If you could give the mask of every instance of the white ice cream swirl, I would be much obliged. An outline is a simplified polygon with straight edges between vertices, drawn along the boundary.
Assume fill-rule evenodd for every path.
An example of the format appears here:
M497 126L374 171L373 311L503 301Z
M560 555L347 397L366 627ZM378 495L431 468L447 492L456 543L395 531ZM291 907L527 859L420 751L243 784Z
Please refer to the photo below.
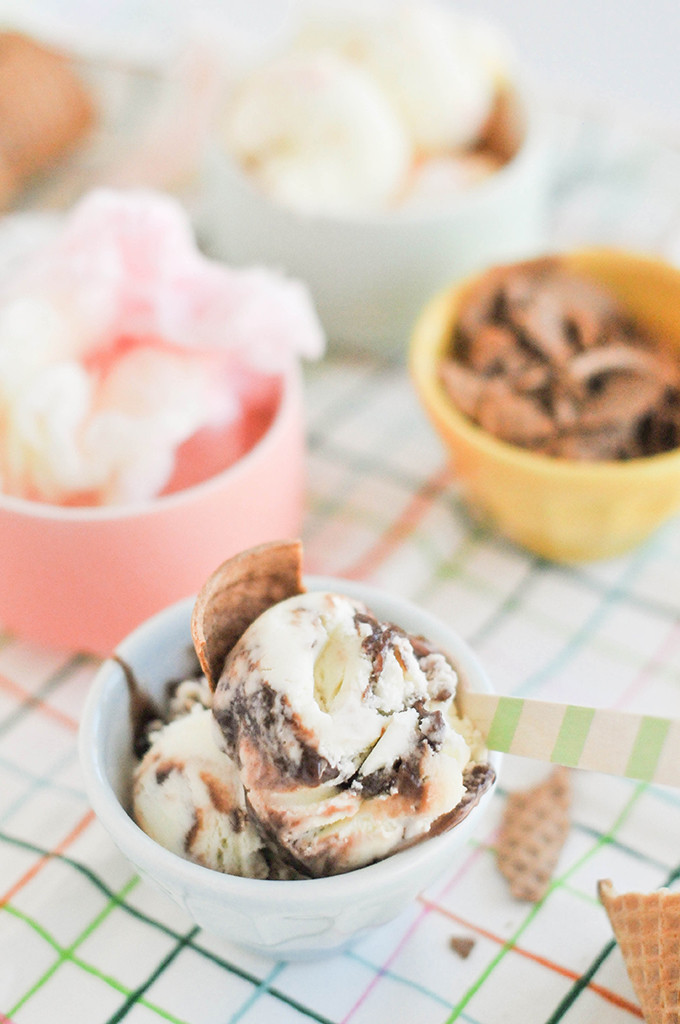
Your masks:
M326 876L377 860L464 816L466 806L492 778L488 766L475 765L481 749L471 724L458 716L455 703L457 675L444 656L392 625L378 622L362 604L336 594L312 591L273 605L248 628L229 656L214 696L213 711L223 749L236 761L247 796L249 811L259 830L303 873Z

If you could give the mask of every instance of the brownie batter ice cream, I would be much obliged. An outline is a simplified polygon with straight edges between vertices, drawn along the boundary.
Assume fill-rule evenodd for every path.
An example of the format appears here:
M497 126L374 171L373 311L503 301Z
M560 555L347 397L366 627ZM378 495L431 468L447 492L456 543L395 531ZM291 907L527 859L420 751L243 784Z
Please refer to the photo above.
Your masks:
M455 709L456 674L443 655L410 638L395 625L378 622L362 604L336 593L312 592L287 599L266 611L251 625L229 655L215 693L213 713L222 730L224 750L238 762L254 821L302 870L321 876L369 863L425 836L436 822L438 828L446 828L446 818L465 796L464 776L475 745L472 726L460 719Z
M135 776L134 801L136 818L141 827L164 847L205 866L233 874L258 878L267 877L269 869L258 834L249 822L246 814L244 792L234 765L215 745L212 735L212 716L208 709L196 707L193 711L178 718L159 729L152 741L150 749Z
M456 406L479 426L500 439L545 455L580 460L624 460L663 453L680 445L680 362L662 338L631 316L624 303L606 286L570 269L559 257L549 257L491 268L463 291L449 348L440 367L441 382Z
M339 593L304 590L292 593L266 606L234 640L215 679L213 694L202 682L200 704L149 733L150 746L134 774L133 812L138 824L162 845L212 868L257 877L317 877L339 873L371 863L451 827L464 818L495 778L476 728L456 708L457 672L444 655L422 638L410 636L397 625L379 621L363 603Z

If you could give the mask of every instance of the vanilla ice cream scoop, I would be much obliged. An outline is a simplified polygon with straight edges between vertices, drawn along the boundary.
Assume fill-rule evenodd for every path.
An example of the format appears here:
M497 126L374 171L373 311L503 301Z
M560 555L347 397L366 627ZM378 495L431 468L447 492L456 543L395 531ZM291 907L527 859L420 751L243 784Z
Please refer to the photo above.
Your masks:
M228 655L214 695L213 710L225 752L237 764L251 818L262 835L300 872L314 876L333 874L373 862L455 823L465 815L494 777L491 767L480 762L481 746L472 724L458 716L455 703L457 675L443 655L395 626L377 621L363 604L334 593L308 591L270 606L251 624Z
M498 62L504 58L494 33L479 22L464 18L442 4L409 0L382 6L368 3L361 6L341 3L322 13L310 5L295 45L303 49L329 48L346 55L379 85L406 128L409 138L419 152L442 153L467 147L476 142L491 111L495 93Z
M339 54L323 50L315 53L285 54L246 77L229 108L222 131L228 149L268 197L301 211L339 213L380 209L390 204L403 186L412 155L406 133L390 102L369 75Z
M216 745L213 738L213 722L210 710L196 704L191 711L163 725L153 737L150 748L136 768L133 783L133 804L135 820L146 833L170 851L209 868L245 877L264 878L269 876L270 864L261 839L248 818L243 787L233 763Z

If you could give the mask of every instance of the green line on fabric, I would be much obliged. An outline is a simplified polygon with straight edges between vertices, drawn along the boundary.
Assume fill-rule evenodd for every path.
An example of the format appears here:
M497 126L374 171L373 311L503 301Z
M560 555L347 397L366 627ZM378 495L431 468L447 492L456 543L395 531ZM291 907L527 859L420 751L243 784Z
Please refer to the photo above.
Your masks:
M540 668L531 673L525 680L517 692L522 696L528 696L537 690L545 679L563 669L579 652L587 641L595 635L601 624L621 600L626 597L627 589L656 553L653 541L638 550L633 559L626 567L617 581L606 590L599 605L578 630L575 631L561 649Z
M2 911L19 920L26 924L55 950L59 954L63 953L63 949L52 935L40 923L9 903L3 905Z
M116 979L98 968L73 954L67 956L67 950L59 945L55 938L35 920L11 905L7 904L3 909L18 919L22 921L45 940L59 955L59 959L54 966L54 971L63 962L68 961L84 972L100 980L125 996L129 996L131 990ZM172 1024L187 1024L187 1022L174 1016L148 1000L143 999L138 1001L148 1009ZM0 1024L5 1020L10 1020L0 1015ZM46 976L44 981L48 980Z
M613 940L604 946L600 953L593 961L588 969L578 979L560 1002L551 1016L546 1020L544 1024L558 1024L573 1005L581 994L588 986L599 969L614 949L617 941Z
M50 943L59 954L56 960L28 990L10 1010L10 1016L14 1015L35 993L39 991L65 961L73 959L73 953L77 948L99 925L115 907L119 905L139 881L139 876L133 876L118 893L114 895L103 909L68 947L60 947L53 939ZM36 929L49 941L48 934L35 922Z
M501 696L499 700L488 734L488 746L493 750L508 753L511 749L512 743L524 706L524 700L520 698Z
M633 778L642 779L648 782L654 778L660 756L670 725L668 720L645 716L642 720L626 769L626 775Z
M198 927L194 926L183 936L179 940L174 948L163 959L145 981L133 991L129 993L125 1001L117 1011L108 1019L107 1024L118 1024L136 1003L141 1002L144 994L191 941L199 931ZM161 1013L167 1019L171 1019L166 1012Z
M50 856L68 865L86 878L108 898L116 900L115 894L91 869L64 854L50 854L48 850L33 843L0 832L0 840L21 849L25 849L43 856ZM249 972L229 962L191 940L186 945L208 961L255 986L259 985L261 979ZM120 902L120 909L136 919L153 927L177 941L181 939L180 933L125 902ZM310 1010L293 998L275 988L270 988L270 994L280 1002L298 1011L309 1019L321 1024L332 1024L329 1018ZM127 995L129 990L103 975L89 965L72 956L70 959L80 967L110 983L115 988ZM162 1015L163 1011L144 999L139 999L140 1003ZM61 949L55 942L55 946L61 953ZM138 882L140 876L133 876Z
M538 903L534 905L510 938L505 942L497 954L468 989L444 1023L451 1024L459 1018L467 1005L491 975L498 965L517 944L518 940L538 914L544 902L554 890L560 888L566 879L577 871L601 849L612 840L632 810L635 804L646 788L646 784L642 783L636 787L609 831L599 836L593 846L585 853L561 876L552 882L545 897Z
M551 757L552 762L573 767L577 766L583 751L596 709L573 706L567 706L565 713Z

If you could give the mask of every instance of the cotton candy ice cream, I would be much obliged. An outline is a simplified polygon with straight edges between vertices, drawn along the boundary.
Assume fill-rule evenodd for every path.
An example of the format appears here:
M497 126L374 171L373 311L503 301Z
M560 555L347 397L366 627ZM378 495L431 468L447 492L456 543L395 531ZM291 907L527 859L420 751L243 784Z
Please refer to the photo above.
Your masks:
M248 628L229 655L214 696L213 713L221 731L223 749L238 766L252 819L263 836L304 874L325 875L345 871L377 860L450 826L464 814L464 808L493 777L488 765L479 764L481 745L470 723L458 717L455 704L457 675L444 656L390 624L379 623L362 604L337 594L311 592L287 599L269 608Z
M305 286L263 269L235 270L207 259L198 251L187 215L174 199L146 191L114 192L100 189L84 198L44 242L13 267L0 284L0 490L23 498L62 504L117 504L153 498L171 481L180 447L202 432L236 432L252 405L271 392L294 358L320 355L324 337Z

